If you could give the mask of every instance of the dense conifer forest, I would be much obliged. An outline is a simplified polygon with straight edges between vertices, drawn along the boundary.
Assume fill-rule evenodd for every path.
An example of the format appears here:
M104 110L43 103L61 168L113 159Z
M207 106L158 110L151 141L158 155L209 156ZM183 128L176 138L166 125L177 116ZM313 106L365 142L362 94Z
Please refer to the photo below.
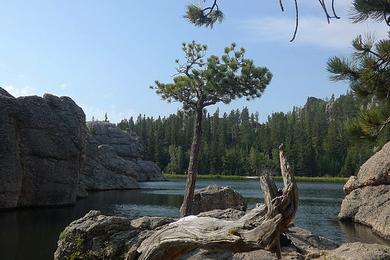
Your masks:
M279 112L271 114L263 124L259 120L259 112L252 113L246 107L241 110L233 110L229 113L221 113L218 109L213 113L204 112L203 125L204 130L200 166L199 170L200 174L246 175L258 175L266 171L273 173L278 172L277 146L281 143L285 143L292 164L298 176L349 176L354 174L362 163L369 158L384 141L388 139L390 134L388 130L377 140L362 139L349 131L348 125L351 120L357 117L362 106L362 102L351 93L325 100L309 97L304 107L295 107L288 113ZM156 161L166 173L185 173L188 162L193 126L193 115L184 111L179 111L175 114L161 118L147 117L141 114L137 118L124 119L117 125L122 129L136 133L142 140L145 146L145 159Z

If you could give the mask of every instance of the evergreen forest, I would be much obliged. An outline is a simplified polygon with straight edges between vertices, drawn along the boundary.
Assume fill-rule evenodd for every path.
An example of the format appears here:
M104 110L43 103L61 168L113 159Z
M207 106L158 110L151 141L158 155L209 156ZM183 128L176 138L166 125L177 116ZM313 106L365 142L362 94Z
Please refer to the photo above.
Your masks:
M363 106L363 101L350 92L337 98L333 97L325 100L309 97L304 107L295 107L288 113L279 112L271 114L264 123L259 121L259 112L253 113L245 107L241 110L233 110L229 113L221 113L218 108L213 114L204 110L203 119L203 137L199 170L199 174L244 175L257 175L267 173L275 174L279 171L277 149L279 144L284 143L291 162L298 176L351 176L357 172L361 164L371 156L390 137L390 131L386 130L375 140L354 136L349 127L350 122L357 118ZM136 118L124 119L118 125L121 129L134 133L140 137L145 147L145 159L155 161L167 173L184 174L188 165L194 118L193 113L180 110L175 114L165 117L152 118L141 114Z

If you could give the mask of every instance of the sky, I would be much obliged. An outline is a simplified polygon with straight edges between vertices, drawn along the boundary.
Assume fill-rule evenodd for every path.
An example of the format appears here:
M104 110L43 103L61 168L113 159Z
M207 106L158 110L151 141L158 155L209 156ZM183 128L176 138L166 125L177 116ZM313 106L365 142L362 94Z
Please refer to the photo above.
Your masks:
M253 59L255 65L268 67L274 75L272 81L261 98L249 101L244 98L227 105L221 104L209 108L210 113L218 107L224 112L247 106L251 112L259 112L262 122L273 112L288 112L295 106L303 106L309 96L324 98L345 93L349 84L331 82L326 67L327 58L334 56L348 56L352 53L351 41L356 35L372 33L379 39L386 37L388 28L383 24L372 22L354 24L349 20L351 0L336 0L336 10L341 18L328 24L317 1L300 1L300 25L297 37L293 43L288 42L294 30L294 10L293 1L285 0L285 12L281 12L277 1L248 0L244 1L219 1L226 19L220 24L216 24L213 29L195 27L182 18L187 4L202 2L187 0L152 1L116 0L18 0L8 1L0 0L0 85L15 96L52 94L71 97L85 111L87 120L92 118L103 119L105 112L112 123L140 114L157 117L174 113L181 107L180 103L166 103L149 88L157 80L166 83L171 82L176 68L175 59L183 59L181 44L192 40L208 45L208 55L222 55L224 48L233 42L246 49L246 57Z

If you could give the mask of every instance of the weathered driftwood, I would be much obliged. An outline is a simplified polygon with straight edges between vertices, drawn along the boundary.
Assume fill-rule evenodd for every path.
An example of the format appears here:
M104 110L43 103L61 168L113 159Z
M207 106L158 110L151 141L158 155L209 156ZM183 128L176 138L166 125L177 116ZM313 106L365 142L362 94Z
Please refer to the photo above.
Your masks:
M140 255L138 259L178 259L182 256L198 248L237 252L244 252L259 249L266 249L276 253L279 258L281 257L280 246L280 235L287 231L288 226L294 218L298 205L298 192L293 173L285 155L283 144L279 148L281 172L282 174L284 185L283 189L278 190L274 182L270 176L260 176L260 183L264 197L264 205L258 207L250 211L245 215L236 221L230 221L207 217L189 217L170 224L155 232L148 238L144 240L137 250Z

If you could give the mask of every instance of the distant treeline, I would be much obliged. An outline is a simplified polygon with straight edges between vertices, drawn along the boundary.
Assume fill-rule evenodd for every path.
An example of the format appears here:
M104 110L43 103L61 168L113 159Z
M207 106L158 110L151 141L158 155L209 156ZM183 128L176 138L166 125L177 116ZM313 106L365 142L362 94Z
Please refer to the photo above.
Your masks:
M265 123L260 123L258 113L250 113L247 108L232 111L221 115L218 108L214 114L204 113L204 127L202 153L199 170L200 174L247 175L257 175L261 172L266 171L277 172L279 166L277 149L279 144L284 143L291 163L299 176L349 176L356 173L362 163L374 153L375 148L381 144L381 140L371 141L351 138L347 130L346 123L350 119L356 117L361 106L360 101L351 94L345 94L336 99L333 97L327 101L310 97L302 108L294 107L292 111L287 113L280 112L271 114ZM161 118L146 117L140 114L135 120L133 118L122 120L118 125L121 129L135 132L142 140L145 146L145 158L156 162L166 173L185 173L189 158L193 127L193 115L179 110L176 114ZM389 130L382 139L388 140Z

